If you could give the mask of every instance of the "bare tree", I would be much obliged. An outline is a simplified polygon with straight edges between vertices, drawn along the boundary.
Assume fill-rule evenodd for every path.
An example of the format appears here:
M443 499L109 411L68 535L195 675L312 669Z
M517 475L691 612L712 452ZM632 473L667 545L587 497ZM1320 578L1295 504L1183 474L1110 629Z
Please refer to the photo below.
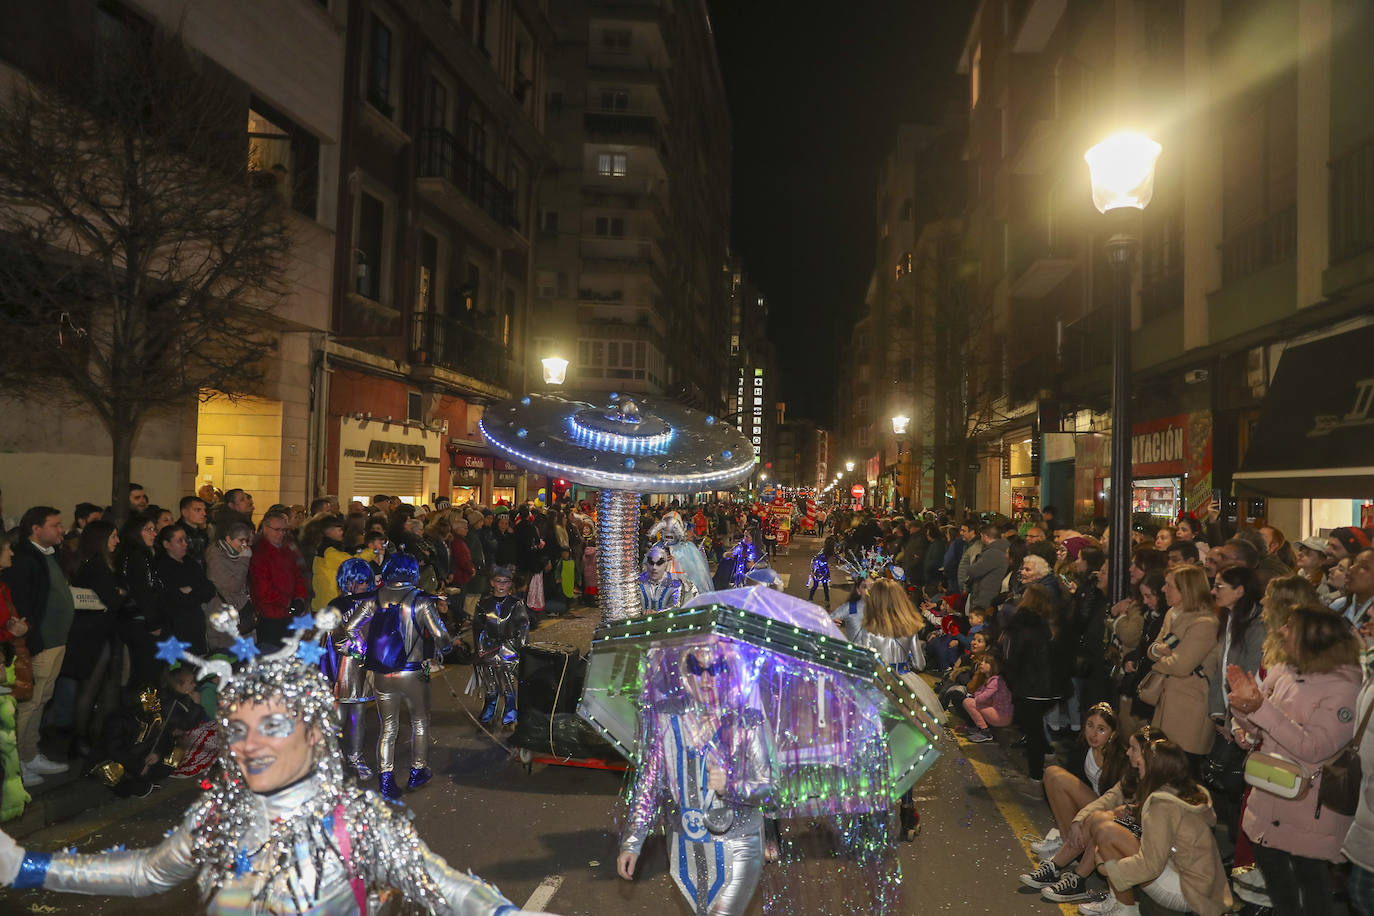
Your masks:
M270 315L287 290L283 275L289 247L281 194L249 169L246 95L213 64L194 55L174 36L144 33L112 45L44 84L21 84L0 103L0 382L9 397L85 407L96 415L110 436L113 458L110 505L123 517L134 442L150 411L185 406L207 392L242 393L258 382Z

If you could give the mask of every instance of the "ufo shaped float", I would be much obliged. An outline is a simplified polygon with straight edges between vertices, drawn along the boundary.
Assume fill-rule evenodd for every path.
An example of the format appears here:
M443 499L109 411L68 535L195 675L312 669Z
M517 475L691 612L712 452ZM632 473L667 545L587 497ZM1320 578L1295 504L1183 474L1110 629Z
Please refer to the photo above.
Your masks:
M693 493L728 488L746 481L755 466L752 445L741 432L703 412L667 401L611 395L607 407L546 395L532 395L495 405L487 410L479 426L491 448L519 466L600 489L598 564L602 621L621 620L640 613L641 605L636 583L639 571L638 544L639 495L643 493Z

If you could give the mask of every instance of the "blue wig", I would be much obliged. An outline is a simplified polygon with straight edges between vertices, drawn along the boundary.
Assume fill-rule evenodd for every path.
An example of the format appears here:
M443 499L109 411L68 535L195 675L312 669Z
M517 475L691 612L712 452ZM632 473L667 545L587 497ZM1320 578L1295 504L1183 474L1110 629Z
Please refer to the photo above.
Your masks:
M418 560L413 556L403 553L395 553L388 558L383 568L382 579L383 584L392 585L403 585L414 586L418 584L420 568Z
M375 578L371 565L365 560L356 557L344 560L339 567L336 578L337 586L340 594L352 594L359 585L367 585L370 591L375 585Z

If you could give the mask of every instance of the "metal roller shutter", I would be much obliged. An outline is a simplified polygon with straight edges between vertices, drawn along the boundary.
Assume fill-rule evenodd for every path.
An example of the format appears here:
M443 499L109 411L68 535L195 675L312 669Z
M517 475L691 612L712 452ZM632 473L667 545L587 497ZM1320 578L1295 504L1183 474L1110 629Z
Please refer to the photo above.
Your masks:
M368 463L359 461L354 464L353 475L353 494L368 500L375 494L394 495L418 505L426 502L424 483L424 468L419 466Z

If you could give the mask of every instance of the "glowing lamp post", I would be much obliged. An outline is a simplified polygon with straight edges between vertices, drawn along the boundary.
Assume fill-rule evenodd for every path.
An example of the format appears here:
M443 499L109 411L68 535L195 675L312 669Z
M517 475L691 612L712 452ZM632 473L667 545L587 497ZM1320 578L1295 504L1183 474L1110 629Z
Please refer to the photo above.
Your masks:
M1135 218L1152 199L1156 163L1163 147L1143 134L1127 132L1115 134L1088 150L1084 156L1090 171L1093 202L1097 209L1114 221L1105 248L1114 273L1115 291L1113 305L1113 376L1111 462L1109 573L1109 602L1114 603L1125 596L1129 566L1133 483L1130 404L1131 364L1130 346L1132 278L1135 256L1140 243Z
M899 480L904 469L903 455L905 440L910 421L910 417L903 414L897 414L890 418L893 431L896 438L897 450L896 463ZM902 498L899 484L894 486L895 498L898 504L895 508L899 510L903 507L899 504Z
M851 460L845 462L845 468L846 472L853 472L855 466L855 462Z
M546 385L562 385L566 381L567 369L570 361L556 356L542 358L543 378Z

